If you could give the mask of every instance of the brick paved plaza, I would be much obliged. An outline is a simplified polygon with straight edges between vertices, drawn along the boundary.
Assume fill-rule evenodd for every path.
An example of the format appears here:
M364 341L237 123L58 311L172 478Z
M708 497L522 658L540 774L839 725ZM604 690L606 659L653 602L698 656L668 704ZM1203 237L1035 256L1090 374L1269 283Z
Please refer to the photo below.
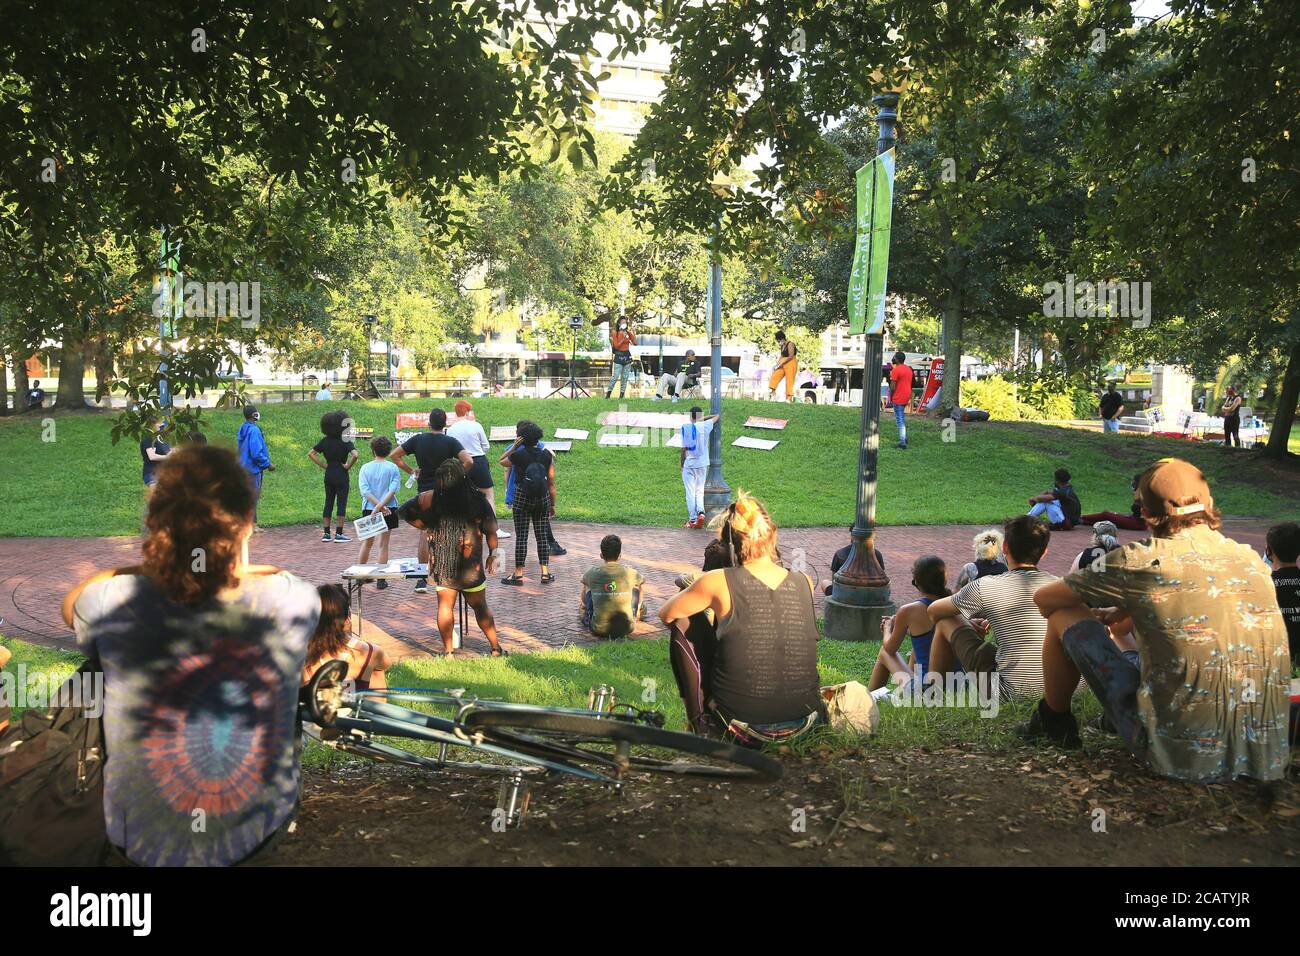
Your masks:
M557 581L545 587L537 582L537 566L531 549L524 587L500 585L499 574L489 581L489 598L502 640L511 651L533 651L595 640L578 626L578 602L582 571L599 560L598 543L605 534L618 533L624 540L624 560L643 572L647 580L648 620L638 627L636 636L651 636L663 632L654 613L675 590L673 580L683 572L698 569L710 531L575 523L556 523L556 537L569 551L551 562ZM61 598L74 583L99 569L130 564L139 559L139 538L0 538L0 633L51 646L72 648L73 634L60 620ZM434 594L415 595L412 582L395 582L384 592L367 585L364 596L365 633L398 658L440 651ZM917 596L910 582L910 563L921 554L938 554L948 561L951 582L960 566L970 559L972 537L981 525L883 527L877 537L892 580L892 597L899 604ZM270 528L254 536L251 560L281 566L316 584L339 579L339 573L356 559L356 545L321 542L317 526ZM847 540L846 528L806 528L782 531L779 540L786 563L802 548L811 573L823 584L829 577L829 559ZM1091 538L1086 530L1055 533L1043 568L1061 574ZM1224 522L1228 536L1261 550L1267 522ZM405 527L396 533L390 557L415 556L416 532ZM463 654L485 653L488 646L471 619ZM513 538L501 547L507 562L513 558ZM1120 532L1123 543L1141 536L1134 532Z

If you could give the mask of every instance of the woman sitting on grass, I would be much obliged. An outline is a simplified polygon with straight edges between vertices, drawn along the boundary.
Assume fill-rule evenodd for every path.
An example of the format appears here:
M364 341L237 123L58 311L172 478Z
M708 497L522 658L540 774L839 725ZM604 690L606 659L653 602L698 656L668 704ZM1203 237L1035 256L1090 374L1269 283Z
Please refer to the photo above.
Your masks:
M922 682L929 671L930 648L937 626L930 620L928 609L933 602L949 597L953 593L946 587L946 566L938 556L924 556L914 562L912 570L912 584L921 594L920 599L901 607L893 617L887 616L882 619L882 645L870 679L869 690L873 691L886 686L892 673L900 675L900 687L906 688L912 681L919 678ZM904 637L911 637L912 659L905 663L898 652ZM950 625L944 621L941 625L955 627L955 621Z
M429 541L429 575L435 583L438 596L438 625L447 659L453 656L454 613L457 595L463 594L490 646L492 657L508 656L498 641L494 618L486 599L486 574L496 573L499 559L496 516L484 495L469 481L465 469L458 459L448 459L435 471L435 487L404 504L398 514L408 523L426 533ZM482 549L485 537L489 548L485 571Z
M371 643L349 635L350 601L347 591L337 583L318 586L321 605L321 614L315 631L309 642L306 665L303 671L302 682L305 686L323 665L333 660L343 660L349 665L344 679L352 679L357 690L381 690L387 687L385 673L390 664L385 652Z
M104 808L107 838L118 853L137 865L232 865L266 850L288 827L297 811L300 767L297 750L298 693L308 644L321 610L316 588L285 571L248 565L246 548L253 530L254 490L248 474L231 451L210 445L181 447L159 463L148 507L141 565L100 573L71 591L63 603L64 620L75 628L79 648L102 663L105 693L103 722L107 755L104 773Z
M788 733L808 724L813 716L825 717L817 669L818 632L813 601L813 583L807 575L789 571L778 562L777 529L763 505L744 493L716 520L731 544L731 566L707 572L663 605L659 616L664 623L685 633L693 616L710 609L716 622L716 644L698 668L682 665L690 660L689 648L680 648L673 666L692 729L701 734L736 729L734 722L741 722L763 735Z

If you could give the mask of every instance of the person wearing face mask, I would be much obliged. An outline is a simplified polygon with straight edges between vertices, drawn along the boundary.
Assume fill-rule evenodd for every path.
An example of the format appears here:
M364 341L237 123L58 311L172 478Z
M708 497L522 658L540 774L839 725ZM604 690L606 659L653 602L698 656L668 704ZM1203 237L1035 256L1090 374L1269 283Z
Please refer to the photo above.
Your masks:
M253 523L256 530L257 514L257 505L260 499L263 473L276 470L270 459L268 447L259 424L261 414L253 404L245 404L243 408L244 422L237 435L238 456L240 463L250 475L253 489Z
M627 384L631 376L633 356L630 348L636 344L636 339L629 322L626 318L619 318L610 336L613 363L611 375L605 394L606 399L611 398L616 381L619 385L619 398L624 397Z

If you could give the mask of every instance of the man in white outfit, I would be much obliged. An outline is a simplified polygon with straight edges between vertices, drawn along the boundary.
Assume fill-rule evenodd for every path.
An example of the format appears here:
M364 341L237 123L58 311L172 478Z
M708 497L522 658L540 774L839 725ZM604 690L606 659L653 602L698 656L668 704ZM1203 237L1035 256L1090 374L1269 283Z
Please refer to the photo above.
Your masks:
M682 450L681 455L682 478L685 491L688 519L684 527L701 528L705 527L704 496L706 474L710 463L709 452L709 437L720 415L712 415L701 419L702 410L698 405L690 409L691 421L681 427Z

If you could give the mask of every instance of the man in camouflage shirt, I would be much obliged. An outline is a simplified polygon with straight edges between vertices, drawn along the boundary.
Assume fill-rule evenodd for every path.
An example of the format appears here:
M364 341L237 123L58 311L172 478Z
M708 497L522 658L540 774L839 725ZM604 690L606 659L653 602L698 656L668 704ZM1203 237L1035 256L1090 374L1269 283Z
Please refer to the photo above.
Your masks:
M1078 727L1070 711L1070 696L1081 674L1102 704L1111 727L1153 771L1175 779L1208 783L1244 776L1263 781L1283 778L1288 763L1289 655L1285 628L1266 564L1248 547L1225 538L1205 479L1194 466L1178 459L1163 459L1143 473L1138 486L1143 515L1154 537L1118 548L1096 563L1036 592L1035 601L1049 623L1043 657L1045 692L1037 712L1021 732L1026 737L1044 736L1063 746L1078 746ZM1118 635L1132 630L1139 648L1141 671L1119 653L1106 627Z

